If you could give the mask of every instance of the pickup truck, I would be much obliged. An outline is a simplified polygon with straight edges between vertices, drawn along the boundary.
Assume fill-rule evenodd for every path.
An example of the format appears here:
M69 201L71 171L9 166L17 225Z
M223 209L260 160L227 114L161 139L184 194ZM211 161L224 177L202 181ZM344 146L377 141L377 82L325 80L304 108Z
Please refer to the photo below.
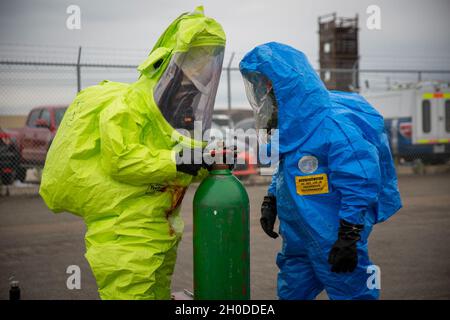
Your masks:
M45 161L47 152L55 135L60 123L68 106L45 106L41 107L33 108L28 115L25 126L18 129L9 129L1 130L0 145L1 152L0 157L0 164L1 180L3 184L10 184L16 179L24 181L26 177L26 170L29 168L43 168Z

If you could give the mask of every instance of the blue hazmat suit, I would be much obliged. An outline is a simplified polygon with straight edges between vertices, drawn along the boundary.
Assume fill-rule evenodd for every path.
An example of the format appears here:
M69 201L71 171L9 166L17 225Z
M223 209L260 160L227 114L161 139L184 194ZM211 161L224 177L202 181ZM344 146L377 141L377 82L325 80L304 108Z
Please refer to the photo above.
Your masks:
M378 299L379 289L366 285L371 275L367 268L372 265L368 253L367 241L373 225L386 220L402 207L396 175L382 116L362 97L355 93L328 91L302 52L283 44L272 42L257 47L247 54L240 63L241 73L258 72L266 76L272 83L278 106L279 162L268 191L269 195L274 195L277 200L277 211L280 222L280 233L284 242L276 260L279 269L278 280L278 295L280 299L314 299L324 288L330 299ZM327 259L332 246L337 239L340 218L354 224L365 225L357 244L358 264L355 270L349 273L333 273Z

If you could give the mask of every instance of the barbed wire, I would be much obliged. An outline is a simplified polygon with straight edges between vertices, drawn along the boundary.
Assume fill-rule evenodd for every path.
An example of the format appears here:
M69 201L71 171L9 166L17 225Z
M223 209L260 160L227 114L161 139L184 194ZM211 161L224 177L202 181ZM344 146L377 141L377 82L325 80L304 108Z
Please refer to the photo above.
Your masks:
M33 44L5 43L0 43L0 60L7 61L46 62L54 61L55 62L67 63L76 62L78 57L78 46ZM373 53L363 53L360 58L360 65L383 67L390 68L394 66L405 68L424 68L430 65L437 69L448 69L450 65L450 54L438 54L434 53L426 54L412 53L405 56L391 54ZM81 62L102 64L101 63L113 64L117 63L134 64L139 64L150 52L151 48L121 48L94 46L82 46ZM231 66L235 68L246 53L242 51L226 51L224 62L225 66L233 54L234 57ZM318 59L313 56L310 60L314 62Z

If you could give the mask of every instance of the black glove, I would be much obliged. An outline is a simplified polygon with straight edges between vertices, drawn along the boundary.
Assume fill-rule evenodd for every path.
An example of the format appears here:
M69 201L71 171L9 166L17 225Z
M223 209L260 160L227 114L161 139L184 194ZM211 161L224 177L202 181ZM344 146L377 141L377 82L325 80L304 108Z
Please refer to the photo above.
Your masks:
M270 237L274 239L278 237L277 233L273 231L276 218L277 214L276 199L274 196L270 195L269 196L265 196L261 208L261 216L260 221L262 228L266 234Z
M189 174L193 176L196 176L199 170L203 168L208 168L208 165L204 162L203 157L203 150L198 148L193 149L185 149L180 152L176 154L176 169L181 172ZM190 152L190 157L183 157L183 152Z
M328 262L332 265L331 270L333 272L339 273L344 272L353 272L357 265L358 261L357 248L356 244L359 239L360 241L360 233L363 229L363 225L352 224L345 221L346 220L340 220L340 226L338 236L338 240L334 244L331 250L328 258Z
M199 170L203 168L202 165L196 164L177 164L176 167L177 171L185 173L190 175L195 176L197 175Z

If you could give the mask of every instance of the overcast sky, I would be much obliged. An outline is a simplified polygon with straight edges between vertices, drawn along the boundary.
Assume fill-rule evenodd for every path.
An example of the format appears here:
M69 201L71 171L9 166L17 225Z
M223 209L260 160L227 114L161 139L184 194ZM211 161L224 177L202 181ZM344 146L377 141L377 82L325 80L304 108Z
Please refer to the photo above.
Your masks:
M173 19L183 12L190 11L200 4L204 5L206 14L214 18L222 24L227 36L227 52L236 51L240 56L258 44L270 41L277 41L289 44L303 51L309 56L312 63L316 64L318 48L317 19L319 15L335 12L340 16L351 17L358 13L360 20L360 51L362 67L378 68L389 67L450 69L450 0L315 0L311 1L287 0L258 1L254 0L205 0L201 1L137 0L118 1L106 0L57 0L39 0L35 1L15 0L8 1L0 0L0 43L31 44L65 46L75 46L150 49L158 37ZM67 30L66 25L67 14L65 9L72 4L80 5L81 11L81 30ZM366 26L367 15L366 8L373 4L381 8L381 30L368 30Z

